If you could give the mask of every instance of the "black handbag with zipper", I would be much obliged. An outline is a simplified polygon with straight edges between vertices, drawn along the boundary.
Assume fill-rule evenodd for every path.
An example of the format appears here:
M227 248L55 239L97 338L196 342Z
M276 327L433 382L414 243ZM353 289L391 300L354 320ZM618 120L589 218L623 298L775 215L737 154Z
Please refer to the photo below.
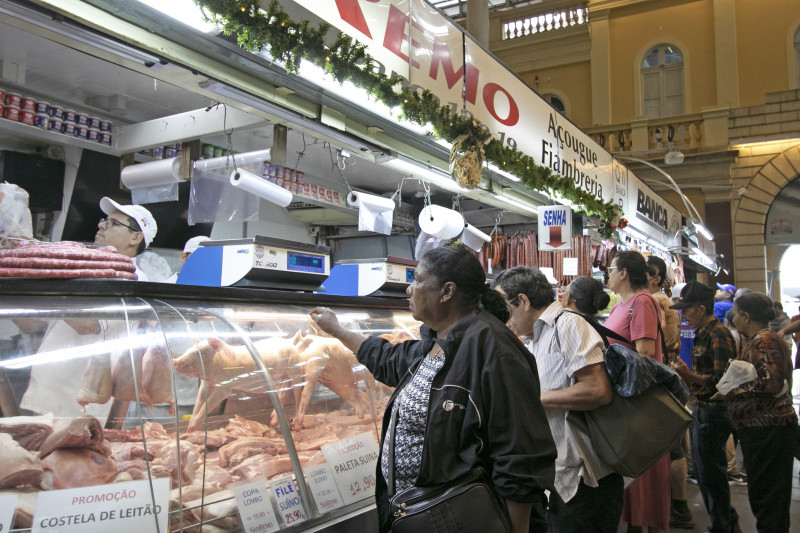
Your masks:
M465 475L451 482L431 487L421 487L413 486L394 493L394 436L397 419L397 408L392 413L387 434L390 472L387 484L390 496L390 506L392 517L392 533L508 533L512 529L505 501L497 496L489 474L484 468L478 466Z

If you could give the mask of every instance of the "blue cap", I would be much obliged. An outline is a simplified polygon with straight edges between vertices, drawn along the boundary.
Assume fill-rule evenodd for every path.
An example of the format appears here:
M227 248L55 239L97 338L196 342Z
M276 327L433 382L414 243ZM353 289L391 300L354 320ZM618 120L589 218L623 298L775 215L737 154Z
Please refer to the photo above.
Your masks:
M737 290L737 289L734 285L730 284L723 284L717 283L718 288L727 292L734 296Z

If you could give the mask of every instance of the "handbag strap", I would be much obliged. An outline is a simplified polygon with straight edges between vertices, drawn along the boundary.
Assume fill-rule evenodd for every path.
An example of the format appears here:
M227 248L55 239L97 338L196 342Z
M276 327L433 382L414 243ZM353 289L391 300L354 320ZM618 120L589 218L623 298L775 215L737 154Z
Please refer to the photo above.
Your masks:
M388 476L386 480L387 484L388 494L390 498L395 494L394 469L394 450L395 432L399 408L395 403L392 408L388 429L386 437L388 439L387 444L387 460L388 464L387 475Z
M651 301L653 302L656 308L657 328L657 334L660 338L662 349L662 358L667 356L667 350L663 333L661 329L661 323L660 319L661 313L661 308L659 303L653 298ZM640 295L634 296L634 301L631 305L628 312L629 318L632 314L633 309L636 300Z
M631 343L624 337L610 329L602 325L592 317L578 312L567 309L563 309L561 313L556 317L555 321L557 321L564 312L575 314L583 318L596 330L603 340L603 341L607 348L609 344L608 337L629 344Z

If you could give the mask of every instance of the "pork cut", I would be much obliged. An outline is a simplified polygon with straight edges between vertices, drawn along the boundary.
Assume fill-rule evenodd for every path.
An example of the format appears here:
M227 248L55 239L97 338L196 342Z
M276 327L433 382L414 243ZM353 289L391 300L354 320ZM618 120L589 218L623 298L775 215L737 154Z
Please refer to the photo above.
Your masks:
M43 443L41 447L42 457L45 457L55 450L61 448L89 448L102 453L106 452L103 446L103 429L99 421L91 415L83 415L76 418L58 421L53 431Z
M41 462L44 469L52 473L52 489L64 489L106 484L115 478L117 474L116 461L89 448L73 449L64 448L55 450Z
M53 431L55 424L55 418L52 412L41 416L20 416L4 418L0 418L0 432L9 434L24 448L30 451L38 451L46 439Z
M235 466L251 456L263 453L274 455L278 453L279 447L275 440L265 437L244 437L224 446L219 449L219 465L222 467L230 467Z
M39 487L43 472L43 468L39 452L31 452L24 448L7 433L0 433L0 477L0 488L17 488L29 485Z

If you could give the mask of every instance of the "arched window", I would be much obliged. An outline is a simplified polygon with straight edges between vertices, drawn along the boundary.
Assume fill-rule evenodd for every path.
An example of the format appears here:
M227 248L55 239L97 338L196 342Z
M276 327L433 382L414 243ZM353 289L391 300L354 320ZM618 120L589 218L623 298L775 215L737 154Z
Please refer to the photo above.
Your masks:
M564 103L558 96L546 94L541 96L555 109L562 114L566 114L566 108Z
M647 118L657 118L684 114L684 83L683 70L684 66L682 53L674 45L662 44L650 50L643 59L641 69L644 113Z

